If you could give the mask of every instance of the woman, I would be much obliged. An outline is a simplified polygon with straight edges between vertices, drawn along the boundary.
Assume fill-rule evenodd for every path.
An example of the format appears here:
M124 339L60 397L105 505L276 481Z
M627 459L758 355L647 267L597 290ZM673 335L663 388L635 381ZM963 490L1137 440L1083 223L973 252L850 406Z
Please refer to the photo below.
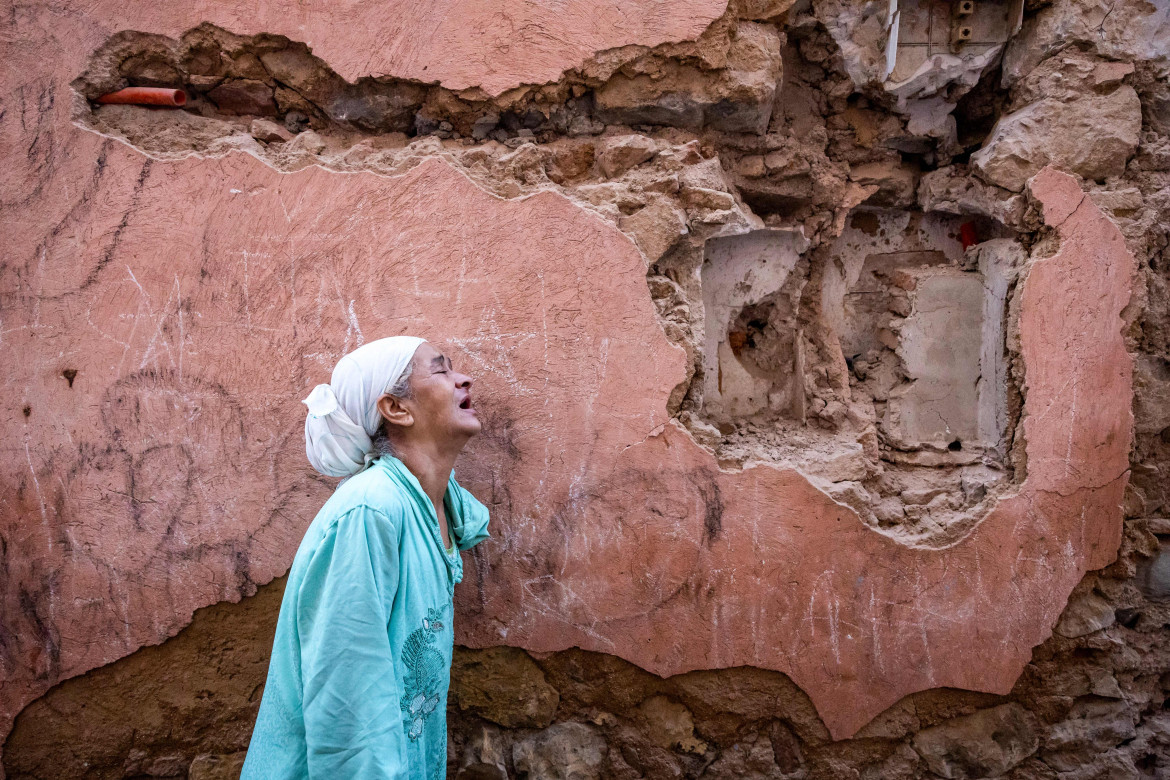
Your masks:
M423 339L401 336L374 341L341 358L328 385L318 385L307 399L306 446L309 461L325 476L347 477L313 520L293 561L281 607L266 686L242 776L243 780L279 778L441 778L446 776L446 703L453 643L452 602L454 586L463 577L460 552L487 538L488 511L456 482L452 471L457 456L482 426L471 403L471 378L455 372L450 360Z

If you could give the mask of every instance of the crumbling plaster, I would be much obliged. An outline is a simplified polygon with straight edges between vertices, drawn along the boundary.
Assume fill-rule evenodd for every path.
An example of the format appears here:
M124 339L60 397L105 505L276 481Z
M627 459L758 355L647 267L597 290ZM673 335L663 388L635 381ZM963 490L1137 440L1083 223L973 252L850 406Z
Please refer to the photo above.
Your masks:
M643 15L635 33L579 43L498 71L479 61L447 74L419 76L431 50L419 48L387 67L349 60L362 48L288 31L344 78L380 73L440 84L421 99L439 131L356 130L336 103L309 101L310 128L284 135L208 102L190 114L87 105L88 90L114 86L106 59L135 46L166 48L174 43L108 36L125 28L172 38L206 20L240 33L285 31L291 17L240 27L214 12L129 20L114 8L93 11L97 27L50 5L21 7L4 82L16 105L0 123L17 154L0 176L7 219L23 225L3 270L3 348L12 364L5 510L5 613L3 723L51 685L174 634L203 604L237 599L280 574L328 486L304 467L294 418L297 395L361 338L422 327L479 375L489 431L459 468L496 514L496 540L476 556L458 601L460 643L551 651L575 646L620 656L658 674L747 665L786 672L809 695L835 738L850 735L905 694L943 686L1006 693L1086 571L1108 565L1119 545L1130 441L1130 361L1122 333L1136 248L1071 178L1047 168L1030 183L997 177L986 161L1015 154L991 136L971 177L962 163L920 175L890 150L930 142L936 164L953 156L953 106L888 128L873 109L836 106L829 122L807 72L829 46L800 8L790 21L803 64L780 63L785 6L744 6ZM712 355L727 357L706 264L722 243L753 242L769 233L792 236L791 266L805 265L804 300L825 302L827 258L858 213L954 213L925 278L979 283L980 339L966 346L982 365L966 413L1002 475L940 525L899 536L873 507L899 496L872 481L875 467L898 473L874 420L849 405L868 402L835 339L833 306L792 311L811 326L807 363L826 385L784 396L819 413L840 396L842 412L816 418L854 438L829 447L855 465L827 465L815 445L777 457L741 419L722 431L710 401ZM567 125L506 132L502 112L564 105ZM1077 171L1076 149L1049 158L1086 176L1115 177L1136 149L1136 130L1120 151ZM1126 73L1108 72L1087 101L1128 100ZM975 217L988 241L964 257L952 228ZM67 55L51 62L37 55L52 40ZM901 333L904 352L931 324ZM1040 238L1028 259L1015 234ZM495 94L560 78L550 89ZM1118 108L1130 124L1141 106Z

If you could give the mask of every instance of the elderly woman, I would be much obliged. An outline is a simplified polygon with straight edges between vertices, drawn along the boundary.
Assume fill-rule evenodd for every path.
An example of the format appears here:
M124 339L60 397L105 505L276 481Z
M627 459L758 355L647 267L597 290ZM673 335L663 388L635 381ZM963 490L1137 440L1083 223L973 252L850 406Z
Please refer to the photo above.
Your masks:
M306 444L309 462L324 475L346 478L312 521L293 561L280 611L268 677L242 777L255 780L273 778L440 778L446 775L446 703L453 643L452 602L454 587L463 575L460 552L487 538L488 510L454 481L453 468L457 456L481 426L470 400L471 379L455 371L449 359L422 339L401 336L374 341L341 358L329 384L317 386L307 399Z

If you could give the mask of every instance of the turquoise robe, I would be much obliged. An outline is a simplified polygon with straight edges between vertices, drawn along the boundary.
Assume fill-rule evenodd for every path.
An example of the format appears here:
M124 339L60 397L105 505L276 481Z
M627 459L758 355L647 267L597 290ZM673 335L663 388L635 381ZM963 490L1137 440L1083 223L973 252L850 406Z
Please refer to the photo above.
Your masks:
M488 510L450 477L444 505L456 550L445 548L433 506L411 472L398 459L384 456L340 486L311 523L293 561L282 602L265 689L241 780L267 780L303 778L374 780L403 778L433 780L446 776L446 707L453 643L453 591L463 574L460 552L487 538Z

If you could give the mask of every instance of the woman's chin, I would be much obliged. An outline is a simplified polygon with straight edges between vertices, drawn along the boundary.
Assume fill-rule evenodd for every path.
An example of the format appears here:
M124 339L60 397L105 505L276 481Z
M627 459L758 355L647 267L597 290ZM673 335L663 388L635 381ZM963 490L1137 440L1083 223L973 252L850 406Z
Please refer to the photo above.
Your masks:
M459 413L458 427L461 432L467 435L472 436L481 432L482 428L482 423L474 409L465 410L461 409Z

